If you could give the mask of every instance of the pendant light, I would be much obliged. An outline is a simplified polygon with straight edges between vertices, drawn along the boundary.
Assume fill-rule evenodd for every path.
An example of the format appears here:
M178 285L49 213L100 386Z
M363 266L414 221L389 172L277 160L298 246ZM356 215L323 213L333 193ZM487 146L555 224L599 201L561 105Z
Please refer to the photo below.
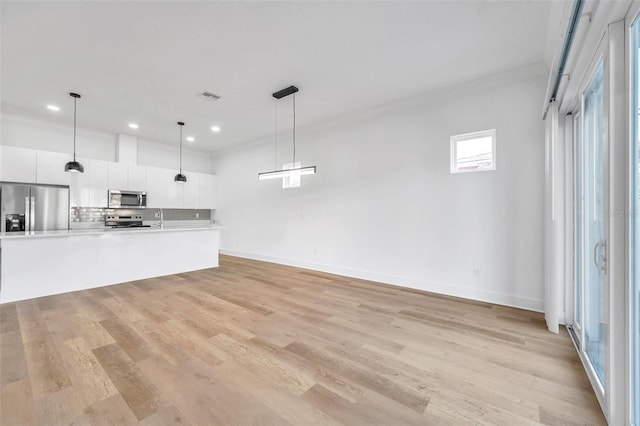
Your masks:
M180 170L178 174L174 176L174 181L177 182L182 183L186 183L187 181L187 177L182 172L182 129L185 123L183 122L176 122L179 126L180 132Z
M304 175L315 174L316 172L316 166L308 166L304 167L301 167L259 173L257 178L261 180L280 178L295 177ZM292 165L295 167L296 162L295 158L296 152L296 124L295 93L300 90L295 86L290 86L272 94L272 96L278 100L289 95L293 95L293 158ZM276 119L276 133L277 131L277 117ZM277 148L277 136L276 138L276 150Z
M74 98L74 111L73 134L73 161L67 162L65 166L65 172L74 172L83 173L84 169L83 165L76 161L76 114L76 107L77 99L81 98L81 95L72 92L68 94Z

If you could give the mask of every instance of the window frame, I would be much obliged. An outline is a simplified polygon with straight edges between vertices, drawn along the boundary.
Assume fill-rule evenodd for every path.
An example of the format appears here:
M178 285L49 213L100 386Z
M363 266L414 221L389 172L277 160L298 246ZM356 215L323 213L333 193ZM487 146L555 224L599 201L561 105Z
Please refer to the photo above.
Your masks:
M450 174L466 173L492 171L495 171L497 164L496 145L497 139L497 131L494 127L494 129L485 130L462 134L454 135L450 136ZM463 169L459 168L457 156L457 143L469 140L482 138L487 136L492 138L492 150L491 154L492 158L491 166L485 168Z

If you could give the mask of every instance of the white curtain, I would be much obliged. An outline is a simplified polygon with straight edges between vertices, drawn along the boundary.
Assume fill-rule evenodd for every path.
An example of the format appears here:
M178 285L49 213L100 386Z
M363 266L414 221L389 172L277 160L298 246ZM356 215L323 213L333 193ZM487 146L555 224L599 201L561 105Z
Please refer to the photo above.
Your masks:
M544 219L545 229L544 259L545 275L545 318L549 331L559 334L559 326L563 321L564 302L563 298L564 290L564 171L563 163L564 147L559 117L558 106L557 102L551 102L545 120L545 199Z

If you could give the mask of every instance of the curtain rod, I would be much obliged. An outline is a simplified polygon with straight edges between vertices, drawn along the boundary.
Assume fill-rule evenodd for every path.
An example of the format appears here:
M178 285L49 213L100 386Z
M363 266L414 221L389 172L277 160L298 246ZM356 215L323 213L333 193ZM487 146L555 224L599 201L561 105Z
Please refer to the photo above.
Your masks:
M554 84L547 105L544 110L543 117L545 120L548 109L548 105L556 99L565 68L575 36L582 9L584 5L584 0L574 0L573 6L562 48Z

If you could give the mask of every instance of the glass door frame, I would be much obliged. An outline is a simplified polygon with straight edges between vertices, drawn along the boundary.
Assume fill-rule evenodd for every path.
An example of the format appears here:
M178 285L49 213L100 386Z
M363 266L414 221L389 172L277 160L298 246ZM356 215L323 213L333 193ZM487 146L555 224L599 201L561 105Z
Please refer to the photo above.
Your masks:
M583 210L579 206L584 201L583 186L582 182L584 178L582 165L583 155L582 137L583 133L582 128L582 101L572 114L573 119L571 123L572 129L572 140L573 148L572 152L573 176L573 206L572 215L573 223L572 248L573 262L572 266L573 270L573 287L571 293L571 297L570 306L567 306L567 311L572 313L570 316L577 348L580 352L584 339L582 321L584 308L583 303L583 293L584 295L583 283L582 260L584 256L583 248L581 243L582 239Z
M599 66L603 68L603 106L603 116L602 167L603 180L602 185L603 209L606 210L609 203L609 196L608 185L609 181L608 154L608 137L607 133L608 125L608 108L609 86L607 71L608 63L606 40L606 35L597 50L580 86L580 107L579 116L580 138L577 150L580 154L580 162L585 159L584 153L585 99L585 93L589 88ZM585 305L584 301L585 293L585 269L588 262L592 261L582 245L578 247L574 246L575 260L581 268L578 285L581 291L573 293L581 296L579 301L581 317L577 346L580 357L594 391L603 410L607 415L606 390L609 382L607 371L609 361L607 356L609 345L609 332L605 329L604 338L605 355L604 364L604 383L601 382L587 354L586 349L584 320L585 316ZM575 230L579 233L580 242L585 240L584 209L579 205L574 207L579 209L580 227ZM585 177L584 168L581 163L579 181L582 203L585 199L584 193L585 189L584 181ZM603 210L603 237L605 241L609 241L608 229L609 225L608 217ZM603 295L608 293L608 276L605 271ZM604 310L603 321L607 321L608 313L606 301L602 300ZM575 311L573 321L575 325Z
M640 365L634 365L634 356L640 357L638 345L640 345L640 325L633 313L635 309L640 309L640 300L636 300L634 293L635 280L640 278L640 265L634 266L636 252L640 247L634 248L634 234L638 232L633 219L640 214L636 209L633 201L637 196L636 191L640 184L640 180L637 176L638 160L636 149L640 146L640 142L636 141L636 136L640 136L640 99L635 99L635 94L639 90L634 81L634 71L640 74L640 65L636 70L636 53L632 50L640 48L640 43L634 46L633 37L633 28L634 24L640 25L640 3L635 2L629 10L625 19L625 57L626 63L625 70L626 92L627 96L626 103L628 110L626 128L628 132L627 138L628 144L627 166L628 174L625 180L629 183L627 193L627 203L624 210L629 213L627 219L627 237L625 244L627 255L625 303L625 315L624 322L626 326L624 351L627 356L625 362L625 404L626 424L640 426L640 412L634 412L634 406L636 401L640 400L640 384L636 384L640 379L633 374L640 375ZM635 127L639 127L637 135Z
M582 116L580 126L583 131L584 112L583 93L591 80L596 66L603 59L603 116L604 138L603 142L604 204L605 213L604 236L607 246L604 291L605 357L604 388L600 383L584 352L584 332L571 326L575 321L575 311L566 300L567 321L578 353L599 403L609 423L617 425L631 425L631 338L630 321L631 261L631 244L629 236L631 227L630 193L630 178L631 164L630 153L632 129L630 124L631 100L628 94L631 86L630 55L630 17L635 18L640 12L640 2L633 2L634 13L628 12L626 20L620 20L607 24L588 65L577 70L581 79L573 101L580 106L569 111ZM577 254L587 261L590 254L577 252L575 246L577 238L566 241L573 247L574 262L571 266L575 267ZM576 280L581 277L576 276L566 283L575 290ZM578 228L579 223L573 223L574 232L582 232L582 228ZM580 171L574 168L572 179L577 179ZM573 222L577 216L566 217L567 223ZM584 308L581 313L584 331ZM571 140L576 144L576 137Z
M619 133L621 129L625 129L624 124L619 125L620 118L623 118L624 102L619 102L620 82L624 83L624 77L619 77L619 71L624 69L624 65L617 64L623 54L624 38L624 29L622 23L613 23L608 26L600 41L579 85L579 109L573 113L580 116L580 139L573 138L573 143L580 143L573 148L579 153L583 145L584 135L584 94L591 82L597 67L602 63L603 71L603 118L602 163L603 183L603 238L606 243L606 268L604 275L602 303L604 331L604 364L603 385L600 381L585 351L585 335L584 274L575 277L571 284L574 288L574 299L577 294L581 295L581 327L574 327L573 334L579 356L601 407L610 424L620 424L620 401L620 384L624 379L624 372L619 369L624 366L624 362L620 362L620 350L613 351L614 346L619 348L620 324L620 292L610 285L620 280L620 270L624 271L624 249L620 252L620 240L625 238L624 229L620 232L620 220L615 219L615 212L624 196L620 197L619 184L624 188L624 178L620 179L619 167L610 160L616 161L620 154L620 145L624 138ZM571 242L574 254L574 267L579 266L578 259L582 259L581 271L585 270L587 263L592 261L590 253L575 250L576 236ZM584 242L584 212L580 210L580 224L573 223L574 231L581 233L580 237ZM581 191L585 191L584 183L584 170L574 170L573 180L580 178ZM579 294L575 288L578 279L582 280L579 284L582 290ZM575 310L569 321L575 325ZM615 256L615 264L611 262L613 252ZM612 94L616 92L617 96L612 98ZM584 154L579 160L584 161ZM575 205L576 210L582 206Z

